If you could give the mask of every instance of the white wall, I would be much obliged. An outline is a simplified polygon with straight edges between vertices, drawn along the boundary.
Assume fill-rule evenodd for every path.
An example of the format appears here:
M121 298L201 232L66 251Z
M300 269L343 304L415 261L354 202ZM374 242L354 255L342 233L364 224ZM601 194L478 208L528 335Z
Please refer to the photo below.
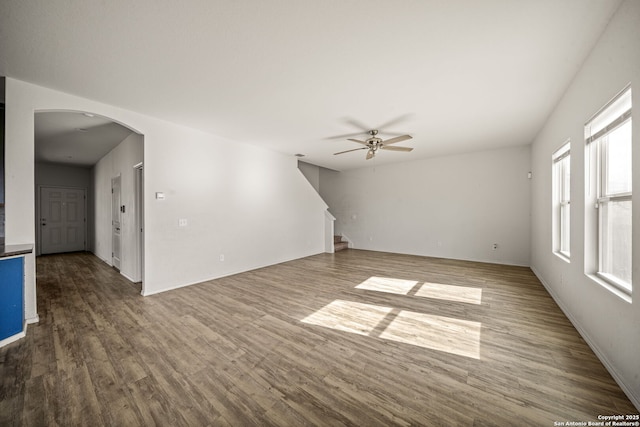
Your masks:
M355 248L439 257L529 266L530 237L529 233L530 181L526 176L530 170L530 150L527 146L428 159L376 167L370 162L368 168L345 172L335 172L323 169L320 176L320 192L336 218L336 232L345 234L352 242ZM492 250L493 242L498 244L498 250Z
M36 186L57 186L66 187L85 188L89 189L91 185L91 170L88 168L58 164L40 163L35 163L35 178Z
M37 234L39 229L39 188L43 186L81 188L86 190L86 214L87 222L86 239L87 245L86 249L90 250L92 243L92 239L91 234L93 218L92 211L92 182L91 171L87 168L57 164L41 163L35 163L35 179L36 191L35 196L36 214L35 221L37 244L40 240ZM41 250L36 243L36 252L39 256Z
M315 191L319 194L320 190L320 180L321 170L326 168L319 167L319 166L303 162L299 160L298 163L298 168ZM326 253L334 253L334 223L336 218L327 210L325 213L325 228L324 232L325 238L324 249Z
M637 113L640 109L640 1L627 1L622 4L599 41L532 145L532 164L534 175L532 187L532 268L555 299L622 387L632 399L636 407L640 408L640 278L640 161L640 117ZM630 82L632 83L633 99L633 188L636 193L633 198L633 304L626 302L589 278L585 274L585 162L584 123ZM552 253L551 197L552 153L571 137L571 263L566 263Z
M319 192L320 171L320 167L302 161L298 161L298 168L317 192Z
M144 136L145 248L145 295L205 280L318 253L324 252L324 212L327 207L297 168L297 159L257 147L226 140L192 129L115 107L13 79L6 78L6 154L7 244L35 242L34 169L34 112L46 110L87 111L107 117L126 125ZM35 265L32 258L27 260L26 293L35 296ZM36 316L35 297L27 305L27 316ZM154 196L159 190L167 194L164 201L155 200ZM188 220L188 227L177 227L180 217ZM219 261L220 253L225 255L225 261Z
M136 133L132 133L115 148L102 158L92 169L94 202L93 208L95 225L92 239L94 243L91 249L93 253L110 265L112 265L112 231L111 220L112 212L111 179L120 176L121 180L121 204L125 206L125 213L121 215L121 259L120 272L126 277L133 281L139 281L137 264L138 260L136 252L138 235L136 231L135 190L135 173L133 167L143 161L143 137Z
M296 158L247 145L212 141L208 135L195 132L189 135L170 134L149 153L145 144L145 180L151 179L154 185L144 185L147 192L147 209L155 209L159 214L146 220L147 246L158 249L152 254L144 254L153 257L149 262L156 264L156 257L165 264L163 270L147 271L146 277L166 288L183 279L186 271L191 272L189 282L202 281L212 276L230 274L312 254L323 252L324 220L325 204L297 168ZM169 163L158 157L171 158L172 168L148 170L147 166ZM164 192L166 200L153 200L155 192ZM177 227L180 218L188 220L189 227ZM222 254L225 261L219 261ZM183 256L175 257L176 252Z

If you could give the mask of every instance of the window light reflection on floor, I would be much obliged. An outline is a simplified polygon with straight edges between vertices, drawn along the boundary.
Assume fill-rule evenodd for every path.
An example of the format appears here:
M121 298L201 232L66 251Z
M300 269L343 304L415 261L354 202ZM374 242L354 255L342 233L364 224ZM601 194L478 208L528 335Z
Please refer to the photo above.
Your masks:
M480 305L482 302L482 290L481 288L452 285L424 282L418 289L414 295L416 296L437 299Z
M387 293L407 295L418 283L418 281L373 276L356 286L357 289L369 290L383 292Z
M458 319L385 307L376 305L343 300L335 300L302 320L305 323L358 334L372 336L472 358L479 359L481 323Z
M376 327L392 310L391 308L356 302L341 300L334 300L326 306L303 319L302 322L330 328L337 330L354 333L362 335L370 335Z
M476 359L480 359L480 345L481 323L459 319L402 310L390 323L388 327L380 334L380 338L391 340Z
M482 288L426 282L421 284L417 281L373 276L356 286L356 289L368 290L396 294L408 295L429 298L480 305L482 298Z

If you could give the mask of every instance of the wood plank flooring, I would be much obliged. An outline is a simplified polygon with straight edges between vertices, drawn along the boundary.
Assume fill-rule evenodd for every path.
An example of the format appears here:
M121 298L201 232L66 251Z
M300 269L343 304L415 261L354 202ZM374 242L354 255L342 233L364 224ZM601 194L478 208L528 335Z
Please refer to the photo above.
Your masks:
M115 426L156 425L166 426L251 425L302 426L306 425L553 426L555 421L596 421L598 415L638 413L528 268L513 267L363 251L348 250L335 254L322 254L152 296L140 297L140 289L87 252L37 258L37 282L39 323L28 327L27 337L0 350L0 425L36 426L110 425Z

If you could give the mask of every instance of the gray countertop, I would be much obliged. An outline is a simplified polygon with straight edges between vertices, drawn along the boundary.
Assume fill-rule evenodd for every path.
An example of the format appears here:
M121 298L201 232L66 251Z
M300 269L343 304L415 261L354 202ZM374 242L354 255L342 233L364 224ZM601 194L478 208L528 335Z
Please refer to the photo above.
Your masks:
M33 244L15 244L13 245L0 245L0 258L3 258L15 256L32 253L33 249Z

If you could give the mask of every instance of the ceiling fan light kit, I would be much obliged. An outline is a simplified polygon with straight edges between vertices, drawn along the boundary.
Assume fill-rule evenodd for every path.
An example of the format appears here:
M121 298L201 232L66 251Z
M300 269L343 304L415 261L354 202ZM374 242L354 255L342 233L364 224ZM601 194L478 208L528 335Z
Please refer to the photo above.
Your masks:
M378 130L374 129L368 132L370 137L364 141L358 140L359 139L348 138L348 140L364 145L364 147L333 153L337 155L359 150L367 149L366 160L372 159L380 148L382 150L410 152L414 149L410 147L394 146L391 145L413 138L409 135L403 135L391 138L385 141L378 137L377 138Z

